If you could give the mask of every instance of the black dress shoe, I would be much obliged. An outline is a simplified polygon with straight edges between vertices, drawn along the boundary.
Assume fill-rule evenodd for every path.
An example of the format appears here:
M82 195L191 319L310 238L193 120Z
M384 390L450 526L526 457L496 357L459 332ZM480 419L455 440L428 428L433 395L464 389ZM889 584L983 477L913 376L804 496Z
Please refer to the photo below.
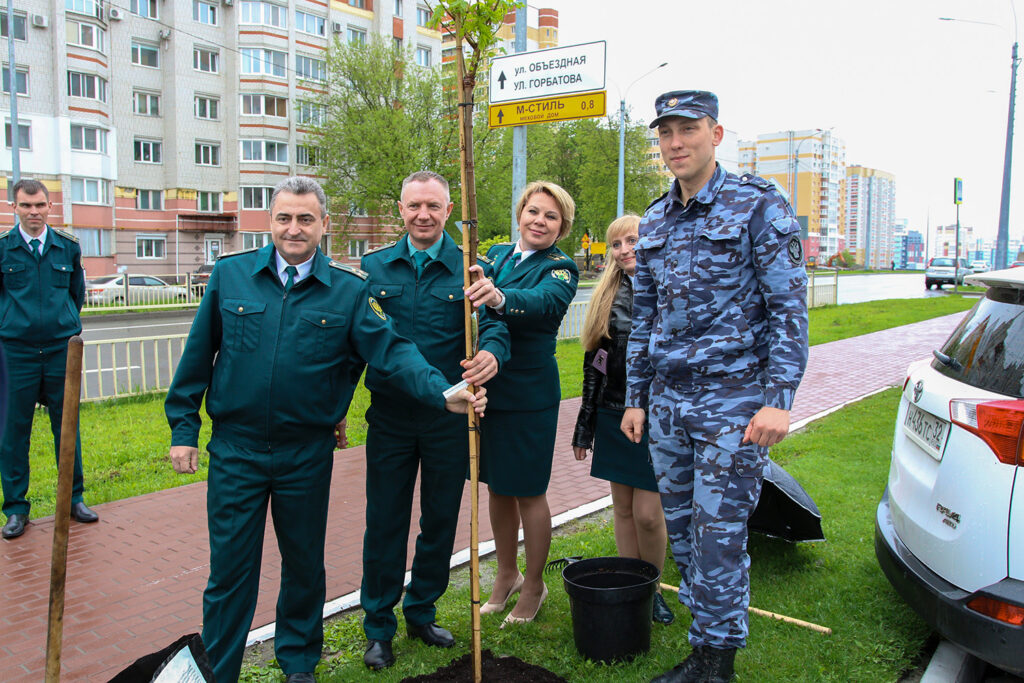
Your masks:
M300 673L296 673L288 674L286 678L286 683L317 683L313 673L305 672Z
M92 523L97 522L99 518L97 514L87 507L83 502L79 502L72 505L70 514L71 518L81 523Z
M433 622L427 624L416 626L411 624L407 624L407 633L410 638L418 638L428 645L443 648L451 648L455 643L455 639L449 631Z
M379 670L392 666L395 661L390 640L378 640L370 639L364 654L364 664L372 670Z
M2 529L2 537L6 539L12 539L22 535L29 520L27 514L22 514L14 513L9 515L6 523Z
M652 620L657 623L668 625L674 621L675 616L668 606L661 593L655 593L654 596L652 612Z

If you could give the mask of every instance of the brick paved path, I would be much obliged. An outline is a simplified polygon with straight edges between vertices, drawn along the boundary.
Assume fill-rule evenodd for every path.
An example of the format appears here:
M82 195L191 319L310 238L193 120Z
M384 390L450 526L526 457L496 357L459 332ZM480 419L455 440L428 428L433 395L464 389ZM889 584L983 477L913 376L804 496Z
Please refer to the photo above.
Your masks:
M96 525L72 524L69 544L62 673L67 681L106 681L138 657L164 647L182 634L201 630L201 594L209 571L205 510L206 483L199 483L96 506L102 520ZM812 347L808 369L796 399L792 419L802 420L876 390L903 382L908 362L927 356L947 337L963 314L957 314L902 327ZM0 681L41 681L44 672L49 573L53 518L33 519L24 537L0 543L3 601L0 610ZM359 589L364 505L364 449L360 447L338 452L335 457L326 551L329 601ZM589 462L577 463L571 455L570 439L580 399L563 401L559 418L559 435L548 499L554 516L608 496L608 483L589 478ZM272 528L268 524L260 596L253 629L273 621L280 565ZM469 493L465 493L456 549L467 548L469 541ZM485 487L481 487L481 542L491 539ZM410 562L416 529L410 538Z

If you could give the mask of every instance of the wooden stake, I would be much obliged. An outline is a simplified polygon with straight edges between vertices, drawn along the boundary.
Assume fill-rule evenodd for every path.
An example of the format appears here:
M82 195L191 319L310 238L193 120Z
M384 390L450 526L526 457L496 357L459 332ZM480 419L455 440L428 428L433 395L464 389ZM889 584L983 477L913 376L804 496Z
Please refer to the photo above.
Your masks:
M813 631L827 635L832 635L832 629L827 627L784 615L748 606L748 611L754 614L775 619L787 623L809 629ZM660 583L661 588L669 590L678 593L680 588L664 583Z
M45 679L46 683L59 683L60 672L68 542L73 475L79 418L79 409L83 347L82 338L76 335L69 340L67 355L58 467L58 482L54 523L54 532L51 556L51 570Z

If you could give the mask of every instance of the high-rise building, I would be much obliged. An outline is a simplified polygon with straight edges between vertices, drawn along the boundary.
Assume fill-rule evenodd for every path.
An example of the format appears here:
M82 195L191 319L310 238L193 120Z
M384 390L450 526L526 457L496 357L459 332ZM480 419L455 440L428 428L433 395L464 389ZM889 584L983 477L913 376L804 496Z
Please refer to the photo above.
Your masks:
M936 226L935 231L935 239L931 247L931 256L953 256L956 252L957 237L956 224ZM959 238L959 257L965 259L969 258L970 245L975 242L973 227L960 225Z
M879 170L852 164L846 168L846 246L853 254L855 262L868 268L889 269L895 260L894 241L895 181L893 175Z
M738 146L738 162L741 171L752 173L774 181L787 193L802 229L801 233L806 257L822 263L845 247L845 143L830 130L817 130L783 131L759 135L755 141L741 139Z

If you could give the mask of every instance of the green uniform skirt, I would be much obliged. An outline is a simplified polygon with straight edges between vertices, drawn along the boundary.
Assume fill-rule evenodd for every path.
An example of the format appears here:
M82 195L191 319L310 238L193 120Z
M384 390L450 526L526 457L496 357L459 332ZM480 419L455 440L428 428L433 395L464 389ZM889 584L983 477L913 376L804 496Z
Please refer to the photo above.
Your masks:
M620 429L623 412L600 407L597 413L591 475L596 478L654 492L658 490L648 450L648 442L646 430L640 443L634 443L627 439Z
M537 411L513 411L487 410L481 425L481 443L480 480L488 484L492 491L501 495L524 497L541 495L546 492L550 478L553 454L557 430L559 405Z

